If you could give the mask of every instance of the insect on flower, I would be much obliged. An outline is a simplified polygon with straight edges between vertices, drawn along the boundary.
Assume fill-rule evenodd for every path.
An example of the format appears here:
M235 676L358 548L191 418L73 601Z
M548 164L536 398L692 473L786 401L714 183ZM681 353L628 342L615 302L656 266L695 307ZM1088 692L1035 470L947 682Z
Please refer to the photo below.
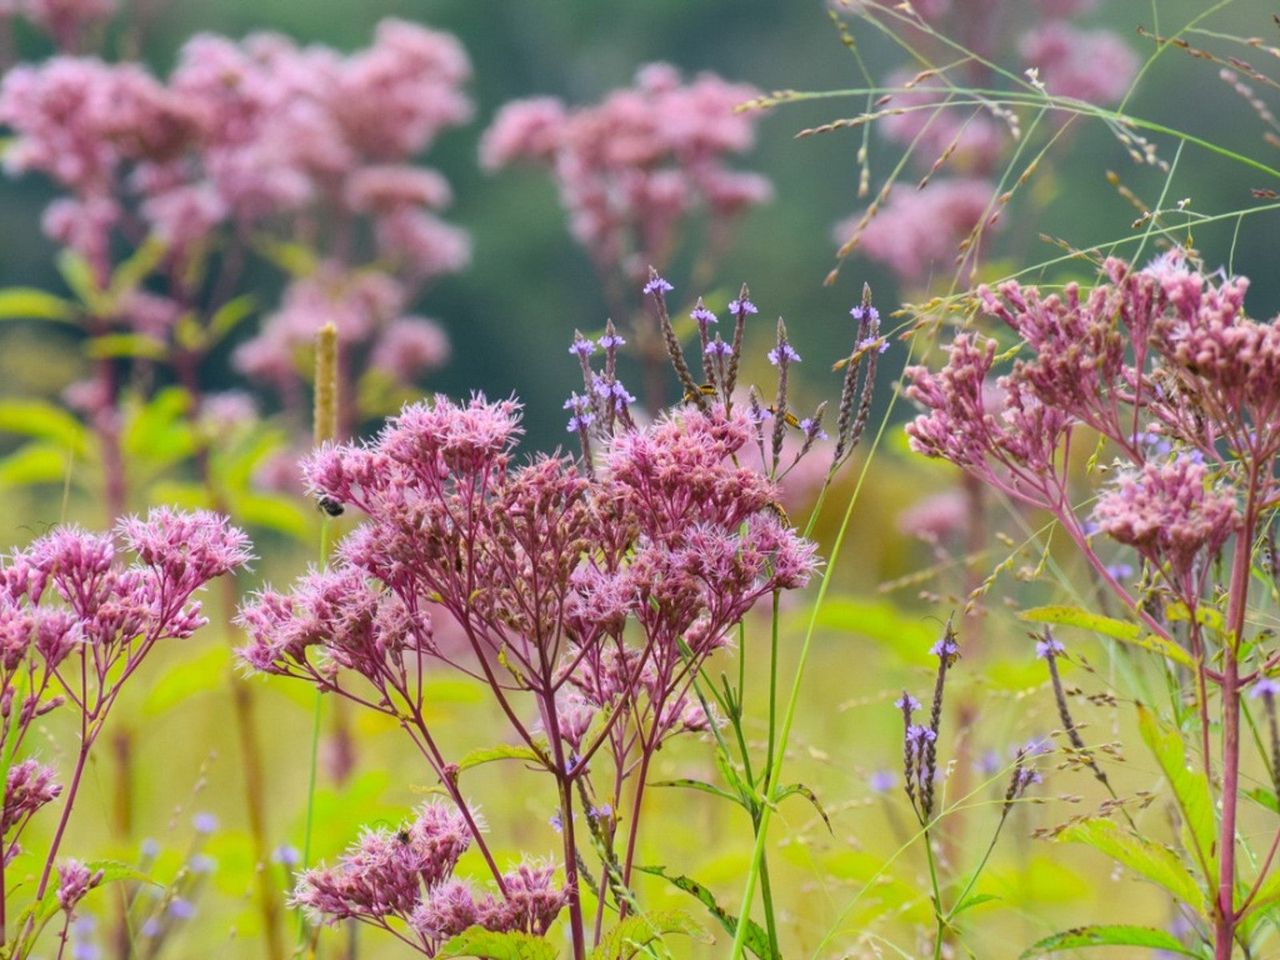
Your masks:
M317 501L316 508L330 517L337 517L343 515L345 511L344 506L339 502L327 496L320 496Z

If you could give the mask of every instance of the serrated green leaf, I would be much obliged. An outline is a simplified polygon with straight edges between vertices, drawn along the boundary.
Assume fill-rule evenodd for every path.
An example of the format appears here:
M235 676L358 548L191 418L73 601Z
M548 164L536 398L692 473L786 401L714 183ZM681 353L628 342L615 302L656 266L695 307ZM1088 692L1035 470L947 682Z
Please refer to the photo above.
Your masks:
M164 360L168 354L167 345L162 341L147 335L136 333L112 333L95 337L89 340L86 346L86 354L93 359L114 358L126 358L159 361Z
M472 957L481 960L557 960L559 952L555 946L545 939L515 932L497 933L477 926L469 929L447 941L434 955L442 960L461 957Z
M1148 748L1156 759L1170 785L1182 816L1184 828L1184 841L1196 857L1206 883L1213 884L1217 875L1216 840L1216 818L1209 784L1203 772L1189 769L1183 737L1162 724L1151 710L1139 703L1137 707L1140 733Z
M1204 893L1179 857L1169 849L1124 831L1110 820L1097 818L1079 821L1068 826L1058 834L1058 841L1084 843L1105 854L1135 873L1161 886L1180 901L1198 910L1204 908Z
M1164 638L1151 634L1144 635L1142 629L1135 624L1069 606L1051 605L1027 609L1019 612L1018 618L1027 622L1078 627L1157 654L1188 669L1195 669L1195 661L1185 650Z
M1166 931L1143 927L1124 925L1097 925L1077 928L1053 935L1040 941L1022 953L1021 960L1027 960L1044 954L1089 947L1113 946L1144 947L1163 950L1185 956L1199 956Z
M649 913L626 918L606 932L598 945L590 954L591 960L630 960L650 944L667 936L678 934L709 942L704 930L686 914L677 911Z
M34 400L0 399L0 431L47 440L80 456L86 452L88 443L88 432L86 427L66 410L44 401Z
M688 876L668 874L662 866L636 866L637 870L666 880L683 891L693 896L701 902L729 935L736 935L738 919L721 907L709 889ZM766 931L757 923L747 917L747 928L744 941L746 949L761 960L782 960L773 952Z
M77 312L76 304L39 289L23 287L0 288L0 320L13 320L36 319L75 324Z
M499 744L495 746L473 750L469 752L460 759L457 764L460 771L469 769L489 763L504 760L522 760L527 762L542 763L541 759L536 752L526 745Z
M66 477L70 454L65 448L41 441L31 441L0 460L0 486L22 486L46 483L63 482Z

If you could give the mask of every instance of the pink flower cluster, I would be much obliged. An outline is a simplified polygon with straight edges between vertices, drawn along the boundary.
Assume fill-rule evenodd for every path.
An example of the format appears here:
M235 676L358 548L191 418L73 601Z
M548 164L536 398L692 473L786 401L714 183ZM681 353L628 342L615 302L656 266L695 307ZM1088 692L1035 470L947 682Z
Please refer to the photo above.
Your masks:
M440 803L426 803L418 809L416 818L395 831L385 829L367 830L335 867L310 869L301 875L292 900L319 922L334 923L348 918L387 929L406 939L426 956L433 956L443 942L473 926L501 932L519 931L533 935L544 935L568 901L566 891L555 886L553 869L524 863L504 876L506 896L476 898L470 883L452 878L458 860L471 844L468 829L461 817ZM397 932L391 921L400 921L410 932L412 940Z
M115 536L93 534L74 528L59 529L11 555L0 569L0 736L0 746L9 756L21 756L34 720L68 703L80 716L80 757L63 806L62 828L69 817L88 755L125 683L137 672L156 642L188 638L205 623L194 595L209 581L243 566L250 558L248 539L219 515L155 509L145 518L123 519ZM64 792L50 768L29 757L15 762L8 770L0 829L5 863L18 853L20 838L34 814ZM59 867L58 901L67 912L102 878L73 860ZM36 897L44 896L63 832L60 826L49 849ZM132 562L122 556L122 546L134 554Z
M450 355L447 336L435 321L405 314L409 289L392 275L374 270L351 271L339 262L325 262L311 275L298 279L287 288L280 309L266 318L259 334L240 345L232 358L236 369L257 383L268 383L287 398L293 395L311 363L310 353L320 329L333 323L344 352L372 343L369 356L377 368L390 374L399 382L410 385L419 374L441 367Z
M1164 463L1145 463L1140 470L1126 473L1099 501L1094 511L1094 517L1104 531L1119 542L1133 547L1155 564L1168 560L1176 580L1190 572L1196 557L1206 551L1211 555L1219 551L1239 525L1240 519L1233 495L1209 488L1208 472L1204 464L1184 455Z
M1000 225L992 215L998 208L994 179L1020 135L1018 117L1003 108L966 95L962 88L995 86L1001 77L966 57L963 76L951 77L944 71L892 71L881 85L892 92L876 103L878 125L885 138L912 151L921 179L915 189L886 183L867 210L837 224L833 231L843 257L858 247L872 260L884 264L905 283L921 284L936 270L950 271L953 258L959 263L961 275L969 275L979 234ZM877 20L927 46L933 39L920 29L921 19L943 36L963 38L964 45L988 63L1002 63L1015 58L1050 95L1097 104L1115 103L1124 95L1139 67L1136 55L1121 38L1109 30L1081 30L1068 21L1094 6L1087 0L1045 0L1025 4L1027 14L1019 16L997 0L976 0L962 4L944 0L912 3L910 13L904 5L862 1L834 5ZM955 174L942 176L944 166Z
M72 53L78 48L86 31L102 22L116 10L117 0L8 0L0 9L0 16L20 15L51 36L61 49Z
M437 604L461 625L482 660L501 654L537 690L551 694L585 668L605 672L606 645L623 649L623 624L635 619L648 637L642 662L670 682L684 636L701 655L710 652L761 595L803 585L813 568L812 546L796 538L768 508L777 489L760 474L731 464L751 435L746 417L686 411L615 439L604 476L587 475L566 458L545 457L515 468L510 459L519 428L516 404L475 398L463 406L444 399L407 407L370 447L327 447L305 465L314 493L363 509L371 520L343 541L335 569L305 577L291 597L268 591L242 613L252 641L240 654L256 670L305 676L331 686L331 665L356 670L385 694L411 694L411 664L425 656L441 656L431 641L430 609ZM635 672L616 681L627 691L637 682Z
M551 167L574 235L608 276L621 269L631 282L642 279L650 265L661 269L672 255L680 226L694 209L706 209L717 231L749 207L765 202L771 195L770 183L760 175L729 169L724 158L752 147L757 114L736 112L735 108L758 95L758 91L704 72L686 85L672 66L654 63L639 70L634 87L615 91L597 105L571 109L552 97L518 101L503 106L481 143L481 164L492 170L523 161Z
M325 447L304 465L315 495L363 510L369 519L340 544L333 568L308 575L287 595L267 589L240 613L250 641L238 654L254 670L300 678L397 719L446 790L486 861L503 898L475 904L461 887L444 885L409 912L409 887L382 889L368 904L389 904L413 918L425 951L461 923L542 932L567 901L580 937L573 807L581 796L594 829L612 833L624 781L645 779L648 759L666 737L714 723L689 692L696 670L762 596L804 585L815 569L814 548L778 519L775 483L733 459L753 437L749 419L716 406L703 411L687 408L641 430L619 417L599 473L562 455L512 462L520 430L518 403L474 397L463 405L446 399L407 406L370 445ZM565 850L566 892L553 889L549 868L500 872L424 714L422 676L439 665L483 678L529 755L556 780ZM613 765L607 793L597 801L591 761L606 746ZM434 643L433 613L466 638L463 650ZM623 873L630 874L635 818ZM533 699L533 720L524 719L526 697ZM365 687L351 685L347 672L363 678ZM391 841L373 834L379 852Z
M471 73L466 55L454 37L403 21L385 20L378 26L373 46L346 56L324 47L300 47L278 34L255 34L241 41L201 34L186 44L169 78L162 82L137 65L64 55L9 71L0 90L0 118L15 134L5 161L11 173L39 170L69 192L46 211L45 232L84 257L101 286L111 272L113 238L138 243L139 226L166 244L166 267L176 289L164 296L132 294L115 306L118 316L105 319L165 340L183 309L183 278L210 254L212 235L225 227L239 244L264 228L292 233L291 241L322 251L319 267L295 279L282 308L237 358L243 372L296 386L297 344L331 321L349 343L360 340L396 381L407 381L444 361L448 344L437 325L405 312L420 285L467 266L469 238L437 215L452 199L444 177L411 163L443 130L469 119L472 107L461 89ZM352 238L364 230L372 237L377 266L356 270L351 259Z
M930 270L956 257L958 240L968 235L989 216L993 201L992 184L980 179L952 178L939 181L923 191L915 191L899 185L891 189L882 211L869 221L861 231L860 249L871 259L886 265L900 278L913 281L927 280ZM834 229L835 240L843 244L858 228L861 215L838 223Z
M1074 283L1049 296L1010 281L995 291L981 287L977 297L984 313L1009 325L1030 352L991 387L996 343L966 334L956 338L943 369L910 368L908 395L928 410L907 428L913 449L949 460L1014 496L1057 514L1081 542L1087 533L1070 506L1069 451L1075 428L1085 425L1106 437L1126 465L1094 509L1100 527L1118 541L1138 550L1154 567L1165 569L1182 594L1193 589L1196 563L1220 550L1242 523L1236 507L1248 488L1259 503L1276 496L1274 472L1264 465L1254 470L1232 464L1270 465L1280 452L1280 319L1258 322L1243 313L1246 278L1206 276L1175 250L1138 271L1118 259L1105 263L1105 280L1085 296Z

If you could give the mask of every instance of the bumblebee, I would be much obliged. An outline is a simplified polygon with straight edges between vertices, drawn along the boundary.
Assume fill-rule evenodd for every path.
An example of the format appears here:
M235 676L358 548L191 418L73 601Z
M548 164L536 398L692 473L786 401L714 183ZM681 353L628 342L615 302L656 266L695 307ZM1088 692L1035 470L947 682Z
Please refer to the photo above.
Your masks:
M337 517L342 515L345 509L341 503L327 496L320 496L317 501L317 509L321 511L330 517Z

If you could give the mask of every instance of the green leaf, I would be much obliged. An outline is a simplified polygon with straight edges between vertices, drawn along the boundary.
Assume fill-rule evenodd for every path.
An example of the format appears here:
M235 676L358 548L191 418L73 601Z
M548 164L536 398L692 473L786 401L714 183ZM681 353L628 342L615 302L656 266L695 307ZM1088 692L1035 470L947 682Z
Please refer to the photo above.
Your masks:
M311 529L310 514L292 497L282 494L259 491L241 490L231 496L230 510L236 519L248 525L274 530L299 540L306 539Z
M161 503L186 510L212 509L213 505L208 489L202 484L190 482L165 480L156 482L147 489L150 502Z
M263 236L258 238L254 245L258 253L281 269L295 277L308 276L316 270L318 262L316 253L310 248L302 244Z
M483 960L557 960L560 951L548 940L517 932L497 933L476 925L447 941L434 955L438 958L474 957Z
M1163 638L1152 634L1144 635L1142 629L1135 624L1093 613L1089 611L1069 606L1053 605L1032 608L1019 612L1018 618L1027 622L1076 627L1098 633L1113 639L1160 655L1189 669L1195 669L1195 661L1185 650Z
M1111 820L1096 818L1076 822L1066 827L1058 836L1059 841L1084 843L1105 854L1131 870L1162 887L1182 902L1198 910L1205 909L1203 892L1180 858L1171 850L1122 830Z
M107 859L85 861L85 865L92 875L100 870L103 874L101 882L106 883L128 880L159 886L161 885L149 876L131 865L120 861Z
M813 790L801 783L795 783L784 788L776 795L776 800L780 801L794 795L799 795L808 800L822 818L829 832L833 833L831 822L825 810Z
M628 917L605 933L599 944L590 954L590 960L630 960L652 943L668 935L679 934L710 942L702 928L683 912L673 911L652 913Z
M0 288L0 320L40 319L75 324L77 309L73 303L39 289L22 287Z
M818 625L865 637L902 650L927 650L933 638L934 626L922 622L917 616L907 614L888 601L871 601L841 596L827 599L818 612Z
M495 746L473 750L469 752L460 759L457 764L459 771L470 769L485 764L502 760L521 760L540 764L545 761L527 745L500 744Z
M145 463L154 469L177 462L191 455L197 447L197 439L194 430L187 417L191 402L190 396L180 387L168 387L157 392L150 400L139 406L134 406L122 439L122 446L132 459Z
M1214 884L1217 873L1216 860L1216 818L1209 784L1203 772L1189 769L1183 739L1177 732L1163 725L1151 711L1139 703L1137 707L1140 733L1168 780L1184 822L1184 841L1197 856L1207 883Z
M1020 955L1022 960L1026 960L1043 954L1096 946L1122 946L1158 949L1186 956L1199 956L1167 932L1151 928L1125 925L1097 925L1077 928L1053 935L1038 942Z
M113 333L91 338L86 345L86 354L93 359L113 358L128 358L161 361L168 355L168 349L165 343L153 337L136 333Z
M1224 624L1224 618L1221 612L1211 607L1205 606L1198 606L1196 612L1196 621L1203 626L1207 626L1212 630L1220 632ZM1164 613L1166 619L1172 622L1189 622L1191 618L1190 610L1184 603L1174 602L1165 606Z
M735 936L739 920L718 904L710 890L690 877L668 874L663 867L636 866L638 870L664 879L701 901L729 935ZM767 934L759 924L748 918L746 935L744 941L746 949L762 960L781 960L772 950Z
M79 420L62 408L40 400L26 400L8 399L0 401L0 432L5 432L44 439L73 452L78 456L86 453L88 442L88 430Z
M0 460L0 486L22 486L65 481L69 458L67 449L41 441L31 441Z
M1244 796L1252 800L1264 808L1274 813L1280 813L1280 801L1273 790L1262 787L1258 787L1244 792Z
M164 713L177 704L196 694L222 688L226 682L231 658L231 648L222 644L215 644L196 655L183 658L170 666L153 681L147 691L141 708L145 716L154 716Z
M974 893L966 897L950 911L949 917L953 918L968 910L983 904L1001 899L998 895L983 893L982 894Z
M287 438L283 431L260 424L256 424L242 435L230 438L222 437L212 451L213 464L221 486L230 490L244 490L252 487L255 473L262 463L274 454L287 446ZM224 447L220 441L233 440Z
M239 324L250 317L257 309L257 302L252 294L244 294L227 301L210 317L209 330L211 343L216 343L233 331Z
M740 775L736 766L728 755L724 751L717 749L714 756L717 767L727 783L736 791L741 803L744 808L753 813L764 799L757 789Z
M150 234L127 259L118 266L111 277L109 294L114 299L137 288L160 264L168 249L168 245L155 234Z
M1248 907L1242 915L1242 920L1246 924L1245 931L1251 931L1255 921L1263 919L1261 913L1275 906L1280 900L1280 871L1273 869L1263 880Z
M690 778L678 778L673 780L650 781L649 785L655 787L669 787L691 789L729 800L736 804L742 805L742 799L738 796L706 782Z
M92 268L84 258L70 249L65 249L58 254L57 265L60 273L70 289L93 314L100 317L108 316L112 312L110 300L99 286L94 276Z

